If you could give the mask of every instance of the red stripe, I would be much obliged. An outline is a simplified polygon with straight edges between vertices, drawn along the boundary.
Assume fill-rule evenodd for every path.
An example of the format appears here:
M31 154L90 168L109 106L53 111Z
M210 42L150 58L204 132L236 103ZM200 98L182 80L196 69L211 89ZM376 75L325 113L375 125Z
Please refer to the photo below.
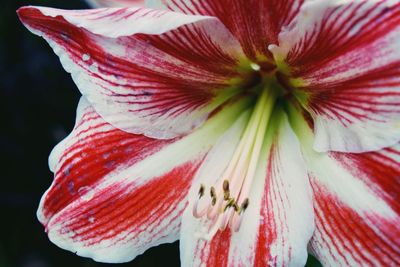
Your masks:
M362 180L378 195L387 202L390 207L400 215L400 195L397 193L400 192L400 165L398 161L400 157L400 146L398 145L392 148L387 148L381 151L357 154L345 153L332 153L332 156L354 176Z
M218 17L224 24L239 40L247 56L254 61L260 61L260 54L266 57L271 61L272 59L271 55L267 48L269 44L278 44L278 35L283 27L289 24L297 14L304 0L290 0L286 1L274 0L258 1L260 0L229 0L213 1L207 0L203 1L191 0L165 0L168 8L189 14L195 14L210 15Z
M400 236L400 232L398 227L394 221L390 221L377 215L371 216L361 216L345 204L335 197L327 193L327 189L318 184L316 181L312 180L312 184L316 203L317 225L316 231L321 238L317 245L315 239L311 240L311 245L315 253L322 261L327 260L331 265L333 260L339 255L346 261L346 264L355 261L361 266L368 265L373 265L377 262L383 266L396 265L400 264L400 250L398 237ZM328 228L324 226L327 223ZM345 256L349 254L352 256Z
M126 231L126 236L133 235L129 238L135 238L140 232L151 230L152 234L156 236L162 233L165 227L155 231L156 227L166 220L175 220L179 218L175 217L171 217L171 213L178 211L178 216L180 216L187 205L183 205L180 210L176 210L177 205L185 200L189 188L193 177L199 166L199 162L195 163L188 163L178 167L166 174L160 177L151 180L142 186L115 184L100 192L96 192L96 196L90 201L64 210L56 220L52 221L50 226L58 224L62 224L64 229L76 233L72 238L78 242L85 242L86 247L95 244L102 240L111 239ZM88 219L89 215L94 221L92 222ZM125 243L128 239L122 238ZM114 240L115 243L122 240Z
M267 174L264 191L266 192L263 197L261 204L260 214L264 217L260 221L257 238L255 251L254 266L260 267L265 266L268 259L273 260L271 255L270 246L273 243L277 241L277 235L276 228L277 230L276 220L270 217L271 215L273 204L275 198L268 195L271 193L271 188L273 168L273 151L270 157L269 156L266 174ZM271 151L275 149L271 148Z
M386 122L386 118L400 112L400 94L397 89L400 85L400 60L396 51L389 51L388 47L393 45L394 39L389 39L388 36L398 31L400 23L400 3L389 7L387 1L361 1L330 7L323 11L316 19L322 18L320 22L314 21L310 24L303 37L294 44L285 61L291 66L291 77L302 78L306 86L299 88L310 94L308 106L314 115L322 115L327 118L341 121L343 126L356 121ZM355 72L347 77L343 77L351 71Z
M206 266L210 267L214 267L216 266L221 267L228 266L229 257L229 253L231 240L231 234L232 236L231 230L228 228L223 231L218 231L213 238L209 246L209 253L206 257L208 258L202 258L203 263L204 262L208 262Z
M315 29L314 33L318 35L316 38L319 42L305 42L303 47L298 54L290 53L287 60L291 64L298 66L303 66L296 75L303 75L307 72L319 69L323 63L355 49L359 49L364 46L367 46L377 39L389 33L398 27L399 13L400 4L391 8L391 12L388 12L390 8L385 8L385 1L377 2L375 6L370 6L366 11L358 12L361 8L367 4L367 0L359 3L350 3L342 8L330 9L324 15L324 21L321 25L322 29ZM365 20L369 21L359 28L359 34L352 36L348 35L350 30L358 27L361 20ZM374 11L379 10L380 7L381 13L371 15ZM353 11L345 13L345 9Z
M76 200L80 198L79 188L93 188L107 175L119 168L125 168L160 150L164 146L174 141L158 140L148 138L141 135L134 135L115 129L104 132L100 129L105 126L112 127L107 124L95 113L92 108L88 108L85 112L83 119L78 122L72 137L68 137L68 146L61 156L58 163L62 165L56 167L55 178L53 184L45 198L43 212L47 219L42 223L46 224L49 219L55 214ZM89 130L92 133L82 139L81 134ZM87 124L96 122L97 124L86 130ZM91 120L85 120L90 115Z
M109 38L94 34L84 28L71 24L61 16L45 16L36 8L23 8L17 11L23 23L36 30L42 32L44 37L51 40L66 51L68 57L80 68L81 75L76 80L81 91L104 117L108 120L108 115L123 114L123 117L132 116L131 124L120 127L130 132L139 132L143 128L143 133L152 136L156 133L170 129L171 137L180 135L198 126L201 119L206 117L209 111L206 107L220 90L230 87L232 79L240 75L237 68L241 54L240 46L220 22L211 19L193 24L185 25L163 34L153 35L139 34L117 38ZM71 11L57 11L61 14L75 18L80 14L82 21L90 20L97 23L110 23L123 19L121 16L143 16L150 21L149 17L160 16L166 12L141 9L118 9L113 12L106 11L93 15L93 12L87 11L83 14ZM104 99L117 104L115 110L107 110L108 103ZM86 79L88 84L83 88L82 79ZM111 122L119 128L118 122ZM196 118L190 120L186 118L192 116ZM154 125L154 131L150 125Z

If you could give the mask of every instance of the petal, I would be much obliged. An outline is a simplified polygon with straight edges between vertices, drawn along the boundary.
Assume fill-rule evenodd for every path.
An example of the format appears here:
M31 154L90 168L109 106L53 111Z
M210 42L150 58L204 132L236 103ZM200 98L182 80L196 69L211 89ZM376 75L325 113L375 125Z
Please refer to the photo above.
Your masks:
M310 244L311 251L321 262L325 266L398 266L400 262L400 228L398 223L400 219L400 199L399 195L400 189L399 177L400 173L400 145L380 151L361 154L353 154L331 153L326 159L313 162L311 168L311 183L314 191L316 220L316 230Z
M196 14L209 15L218 17L231 32L237 37L245 51L246 55L253 60L262 60L271 59L268 49L268 44L277 43L278 35L282 28L289 24L298 13L304 0L222 0L218 1L208 0L162 0L150 1L150 6L159 7L162 3L169 9L182 12L188 14Z
M199 184L216 177L223 171L228 162L220 166L218 170L212 169L213 165L206 163L221 159L230 159L233 152L231 141L217 151L211 151L207 156L196 177L189 195L189 205L183 215L180 241L181 257L182 266L304 266L307 258L307 245L314 229L312 199L311 190L297 139L288 124L286 117L282 112L275 116L271 129L267 132L266 139L270 141L264 145L257 172L249 197L249 206L243 214L243 220L239 231L235 232L228 228L223 231L219 231L211 240L207 241L198 237L198 232L211 224L206 220L195 219L192 214L191 201L195 199Z
M398 266L400 262L400 179L400 144L378 151L359 154L333 152L327 153L317 153L311 147L313 134L307 123L300 123L300 116L291 118L296 126L295 129L301 139L303 154L309 173L311 185L314 191L316 228L310 244L311 251L321 262L325 266Z
M97 261L110 262L124 262L132 259L150 247L163 243L175 241L179 236L181 216L186 205L186 197L194 175L209 150L223 132L231 125L246 106L243 101L233 103L227 106L209 120L195 132L185 137L168 140L158 140L139 135L130 134L115 128L103 120L83 97L79 105L76 125L72 133L54 149L50 157L50 165L55 174L55 178L51 186L42 198L37 217L45 227L51 241L60 247L86 257L90 257Z
M355 1L347 0L343 1L314 1L304 5L302 11L288 31L284 31L280 36L279 47L270 46L278 62L283 61L281 68L286 70L291 77L292 84L297 87L304 106L311 114L315 122L315 138L314 148L318 151L362 152L375 150L392 145L400 141L400 3L396 1L359 0Z
M199 16L190 16L178 13L136 8L119 8L73 11L33 7L26 7L19 10L19 17L30 30L46 39L60 58L65 69L72 74L73 79L82 93L106 121L125 131L157 138L173 138L189 132L200 125L216 107L237 91L232 86L232 80L239 74L237 67L241 53L239 44L222 24L215 18Z
M143 6L145 5L145 1L143 0L86 0L88 4L94 8L105 7L124 7Z

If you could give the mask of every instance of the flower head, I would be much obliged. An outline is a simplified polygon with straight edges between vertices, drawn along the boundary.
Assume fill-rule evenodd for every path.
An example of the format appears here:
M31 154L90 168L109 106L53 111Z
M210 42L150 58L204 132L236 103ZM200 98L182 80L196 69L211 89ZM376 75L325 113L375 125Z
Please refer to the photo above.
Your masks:
M44 37L59 57L63 66L71 75L83 96L78 107L76 124L73 132L52 151L49 162L56 179L41 200L38 215L52 241L61 247L98 261L121 262L131 260L152 246L180 239L182 266L297 266L306 264L307 248L325 265L383 265L400 264L399 192L400 163L400 5L398 1L370 0L242 0L166 0L148 2L148 8L133 7L70 11L39 7L23 7L18 12L21 20L32 32Z

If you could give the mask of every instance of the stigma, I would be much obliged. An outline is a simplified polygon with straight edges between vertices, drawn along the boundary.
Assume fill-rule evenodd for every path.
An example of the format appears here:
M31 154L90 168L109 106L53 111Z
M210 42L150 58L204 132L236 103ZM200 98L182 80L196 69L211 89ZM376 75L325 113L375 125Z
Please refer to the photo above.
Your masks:
M217 178L215 183L210 185L201 184L198 191L198 197L193 204L193 216L198 219L203 218L211 222L211 226L204 233L196 233L202 238L208 240L212 238L218 231L223 231L228 227L234 231L238 231L245 218L246 211L251 205L251 195L250 197L251 186L255 178L256 171L265 136L276 99L276 95L273 90L263 89L258 96L256 103L238 144L226 168L221 176Z

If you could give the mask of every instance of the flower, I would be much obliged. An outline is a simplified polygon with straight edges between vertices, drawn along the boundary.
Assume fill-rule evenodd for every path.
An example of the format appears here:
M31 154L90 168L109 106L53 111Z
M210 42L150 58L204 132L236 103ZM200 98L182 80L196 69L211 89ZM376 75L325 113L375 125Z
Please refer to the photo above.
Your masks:
M83 95L78 107L76 124L72 133L52 150L49 161L56 178L40 203L38 218L45 227L51 241L63 248L97 261L122 262L131 260L150 247L180 239L182 266L300 266L306 264L307 248L326 266L387 266L400 264L399 198L400 178L400 5L399 1L351 0L245 0L167 0L149 2L150 8L118 8L70 11L41 7L23 7L18 12L20 19L32 32L45 38L59 57L63 66L71 75Z

